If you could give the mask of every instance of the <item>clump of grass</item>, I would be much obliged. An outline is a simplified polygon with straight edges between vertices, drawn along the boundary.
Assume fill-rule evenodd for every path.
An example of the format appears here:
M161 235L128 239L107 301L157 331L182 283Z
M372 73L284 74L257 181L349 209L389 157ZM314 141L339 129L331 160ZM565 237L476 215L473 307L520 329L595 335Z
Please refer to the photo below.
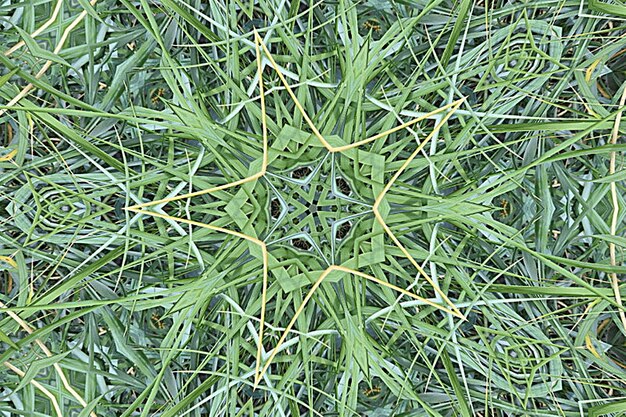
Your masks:
M252 1L87 1L0 4L0 216L3 229L0 240L0 415L194 416L453 416L540 416L619 415L626 407L623 287L624 211L622 153L625 39L622 7L614 3L566 1L525 4L513 2Z

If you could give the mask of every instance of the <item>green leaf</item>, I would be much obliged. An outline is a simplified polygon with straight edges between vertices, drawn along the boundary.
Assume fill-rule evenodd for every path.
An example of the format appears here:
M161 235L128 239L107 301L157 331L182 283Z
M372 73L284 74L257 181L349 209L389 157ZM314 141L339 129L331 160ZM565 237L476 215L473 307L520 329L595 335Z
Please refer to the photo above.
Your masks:
M39 58L69 67L71 65L58 55L39 46L39 44L26 32L20 28L16 26L15 28L18 32L29 50L34 57Z

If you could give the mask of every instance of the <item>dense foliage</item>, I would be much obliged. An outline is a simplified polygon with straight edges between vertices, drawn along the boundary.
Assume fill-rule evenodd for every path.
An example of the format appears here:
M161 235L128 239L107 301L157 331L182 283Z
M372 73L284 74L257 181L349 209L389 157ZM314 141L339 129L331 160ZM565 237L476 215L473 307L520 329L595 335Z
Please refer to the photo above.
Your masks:
M620 122L626 96L626 6L601 0L457 1L136 0L3 1L0 9L0 416L13 416L531 416L623 415L626 408L626 324L619 286L625 275L624 124Z

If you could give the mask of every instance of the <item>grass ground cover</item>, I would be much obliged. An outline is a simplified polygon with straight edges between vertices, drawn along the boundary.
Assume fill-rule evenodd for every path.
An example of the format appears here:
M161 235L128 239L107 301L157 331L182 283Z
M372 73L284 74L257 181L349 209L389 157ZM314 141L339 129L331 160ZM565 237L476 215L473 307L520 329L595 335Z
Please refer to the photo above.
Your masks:
M626 6L618 1L431 1L145 0L0 1L0 414L4 416L626 416L626 326L624 280L624 109L626 101Z

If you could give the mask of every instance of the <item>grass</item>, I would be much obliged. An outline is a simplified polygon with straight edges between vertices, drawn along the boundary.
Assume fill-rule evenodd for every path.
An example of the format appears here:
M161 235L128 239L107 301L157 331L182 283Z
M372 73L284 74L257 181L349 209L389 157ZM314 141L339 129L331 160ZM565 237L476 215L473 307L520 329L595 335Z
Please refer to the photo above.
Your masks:
M340 0L324 2L269 0L193 1L45 1L0 3L0 265L0 414L4 416L614 416L626 414L626 318L624 306L624 142L626 8L619 2L566 0L529 2Z

